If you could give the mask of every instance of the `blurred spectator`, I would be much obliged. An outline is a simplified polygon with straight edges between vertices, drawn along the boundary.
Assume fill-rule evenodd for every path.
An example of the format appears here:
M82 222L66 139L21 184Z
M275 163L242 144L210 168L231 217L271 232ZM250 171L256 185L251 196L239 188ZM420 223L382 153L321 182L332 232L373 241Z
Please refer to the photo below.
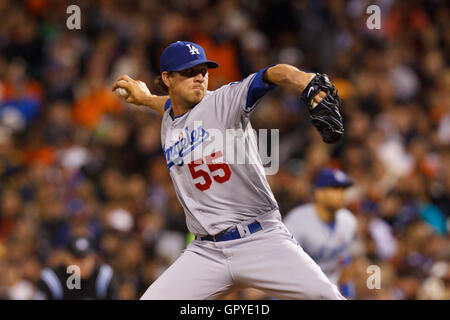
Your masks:
M35 296L36 299L61 300L104 299L118 299L117 286L113 270L109 265L98 263L93 249L93 245L88 237L76 236L69 240L67 248L67 254L62 265L60 265L55 268L45 268L41 274L41 278L37 284L38 290Z

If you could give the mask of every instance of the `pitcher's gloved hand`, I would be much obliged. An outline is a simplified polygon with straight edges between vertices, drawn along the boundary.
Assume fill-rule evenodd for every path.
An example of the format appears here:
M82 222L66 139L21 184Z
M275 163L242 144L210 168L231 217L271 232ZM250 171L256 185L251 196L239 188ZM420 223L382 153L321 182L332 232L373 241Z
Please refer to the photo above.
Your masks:
M336 143L344 134L343 120L339 111L340 101L335 87L329 80L325 74L316 74L303 91L300 98L308 108L311 121L317 129L322 137L323 141L327 143ZM327 94L318 104L314 103L315 96L322 91Z

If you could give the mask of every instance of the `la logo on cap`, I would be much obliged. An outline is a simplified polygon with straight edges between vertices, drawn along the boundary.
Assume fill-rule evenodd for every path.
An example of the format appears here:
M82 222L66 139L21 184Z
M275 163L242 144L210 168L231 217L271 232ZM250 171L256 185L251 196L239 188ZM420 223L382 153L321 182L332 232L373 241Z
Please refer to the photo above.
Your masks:
M334 174L336 180L338 180L340 182L345 182L346 180L346 176L342 171L336 170Z
M194 46L190 44L186 44L186 45L190 50L188 51L192 54L190 55L199 54L200 54L198 49Z

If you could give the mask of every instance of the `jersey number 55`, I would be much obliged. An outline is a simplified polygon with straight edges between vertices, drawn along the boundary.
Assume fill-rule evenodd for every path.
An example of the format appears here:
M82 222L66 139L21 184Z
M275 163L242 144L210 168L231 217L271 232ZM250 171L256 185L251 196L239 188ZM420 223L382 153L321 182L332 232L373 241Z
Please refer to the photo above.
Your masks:
M229 180L231 175L231 171L229 166L225 163L212 163L213 160L222 157L223 155L222 151L217 151L205 157L206 163L210 173L197 167L205 163L202 158L194 161L188 164L189 169L191 173L193 180L202 176L204 183L199 182L195 184L196 188L202 191L209 189L212 183L211 174L214 181L219 183L223 183ZM222 169L222 173L213 174Z

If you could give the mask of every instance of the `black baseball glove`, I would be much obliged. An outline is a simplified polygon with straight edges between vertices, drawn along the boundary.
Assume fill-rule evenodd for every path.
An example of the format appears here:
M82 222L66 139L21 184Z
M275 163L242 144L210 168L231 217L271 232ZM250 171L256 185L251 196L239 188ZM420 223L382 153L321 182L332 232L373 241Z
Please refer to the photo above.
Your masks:
M323 141L327 143L336 143L344 134L343 120L339 110L340 101L335 87L329 80L326 74L316 74L301 94L301 99L308 108L311 121L317 129L322 137ZM313 99L320 91L324 91L327 95L313 108Z

